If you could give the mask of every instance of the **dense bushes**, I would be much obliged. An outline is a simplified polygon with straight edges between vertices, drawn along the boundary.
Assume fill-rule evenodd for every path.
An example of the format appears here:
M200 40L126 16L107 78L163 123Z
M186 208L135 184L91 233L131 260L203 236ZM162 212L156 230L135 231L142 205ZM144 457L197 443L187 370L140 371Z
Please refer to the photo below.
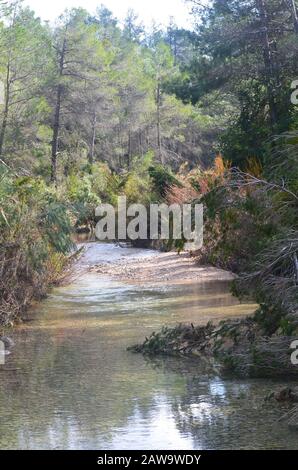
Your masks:
M277 157L274 170L265 171L257 161L252 159L247 163L247 173L231 167L219 155L212 169L205 171L197 169L185 175L178 174L179 181L183 183L184 190L174 186L168 193L168 202L173 202L173 194L177 203L189 202L190 187L197 191L197 200L203 202L205 209L204 213L205 221L204 246L197 254L202 263L208 263L235 271L239 276L233 288L235 294L240 297L249 296L262 305L262 310L267 312L265 316L270 325L270 330L287 329L284 317L298 310L298 202L296 170L298 166L296 161L292 169L285 163L290 161L290 156L280 162ZM288 137L279 148L279 153L285 157L288 153L290 145L292 162L297 157Z
M42 180L29 177L18 177L14 175L4 166L0 164L0 324L13 323L20 315L33 298L39 298L44 295L49 284L54 282L66 262L66 254L72 249L71 234L71 223L65 203L59 197L57 192L52 189L48 189Z

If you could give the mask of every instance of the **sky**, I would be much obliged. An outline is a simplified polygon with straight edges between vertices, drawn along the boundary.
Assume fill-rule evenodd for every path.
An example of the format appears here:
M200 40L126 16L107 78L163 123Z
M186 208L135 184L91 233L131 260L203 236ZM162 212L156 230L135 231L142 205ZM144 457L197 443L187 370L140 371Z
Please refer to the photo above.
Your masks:
M189 9L184 0L45 0L25 0L25 4L29 5L43 20L53 21L67 8L78 7L82 7L91 12L95 12L97 6L103 4L114 13L115 16L121 20L126 16L126 12L131 8L138 14L140 19L146 26L150 26L153 20L159 24L168 24L169 18L174 17L176 24L180 27L191 27L191 18L189 14Z

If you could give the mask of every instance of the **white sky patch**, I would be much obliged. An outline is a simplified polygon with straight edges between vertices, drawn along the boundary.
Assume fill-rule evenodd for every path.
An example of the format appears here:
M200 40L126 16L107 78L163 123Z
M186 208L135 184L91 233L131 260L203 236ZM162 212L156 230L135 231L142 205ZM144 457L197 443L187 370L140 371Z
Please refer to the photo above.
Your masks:
M25 4L31 7L36 13L40 17L44 20L53 21L67 8L78 7L83 7L91 13L94 13L97 7L103 4L113 12L114 16L121 20L125 17L128 10L133 8L141 20L148 28L154 20L157 24L168 24L170 17L173 17L176 23L180 27L191 28L192 22L190 14L190 9L184 0L94 0L53 0L49 1L33 0L25 0Z

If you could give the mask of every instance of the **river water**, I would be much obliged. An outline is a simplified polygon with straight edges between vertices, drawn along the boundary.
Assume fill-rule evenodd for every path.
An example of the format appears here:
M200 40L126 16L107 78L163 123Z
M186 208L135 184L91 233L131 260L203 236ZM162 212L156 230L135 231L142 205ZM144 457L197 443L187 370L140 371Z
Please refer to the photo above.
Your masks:
M223 379L212 374L196 361L181 359L163 359L149 360L126 351L127 346L141 341L164 324L173 325L182 322L204 323L209 320L250 313L252 305L240 305L229 293L228 285L224 282L214 282L178 285L155 285L143 287L112 281L96 274L83 274L69 286L56 288L47 299L31 311L32 321L16 329L13 336L16 345L4 366L0 366L0 449L143 449L298 449L298 434L289 431L285 423L279 422L279 418L286 410L264 401L264 397L281 384L272 381ZM119 260L123 257L152 257L151 251L122 249L112 245L93 244L83 263Z

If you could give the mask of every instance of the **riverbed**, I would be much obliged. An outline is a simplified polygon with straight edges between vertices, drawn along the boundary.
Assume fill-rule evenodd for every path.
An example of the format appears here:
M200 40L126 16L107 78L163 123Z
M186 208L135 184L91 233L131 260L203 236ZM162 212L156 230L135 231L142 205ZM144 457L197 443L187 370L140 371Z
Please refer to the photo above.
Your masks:
M91 265L120 263L129 259L139 264L146 263L157 256L155 252L94 243L80 261L79 275L70 284L54 289L46 300L32 309L29 314L29 321L15 329L13 336L16 345L4 366L0 366L0 449L170 449L298 449L297 433L289 431L285 423L278 421L287 409L264 401L264 396L284 383L266 380L223 379L206 369L204 365L194 360L162 358L153 361L127 351L127 347L140 341L164 325L172 326L182 322L198 324L246 315L253 312L255 306L239 303L229 292L229 281L208 278L202 281L169 283L168 279L160 282L153 278L145 283L113 278L103 272L87 269Z

